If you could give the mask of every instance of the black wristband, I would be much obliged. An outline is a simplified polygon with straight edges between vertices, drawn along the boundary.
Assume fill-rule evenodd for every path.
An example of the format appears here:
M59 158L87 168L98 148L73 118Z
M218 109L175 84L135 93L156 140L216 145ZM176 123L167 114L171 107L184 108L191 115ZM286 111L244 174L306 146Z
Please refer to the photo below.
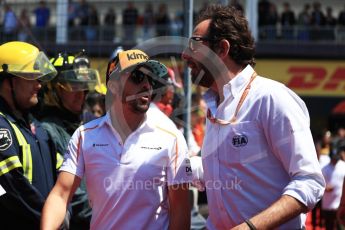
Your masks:
M248 219L244 221L248 226L249 226L250 230L257 230L257 229L252 222Z

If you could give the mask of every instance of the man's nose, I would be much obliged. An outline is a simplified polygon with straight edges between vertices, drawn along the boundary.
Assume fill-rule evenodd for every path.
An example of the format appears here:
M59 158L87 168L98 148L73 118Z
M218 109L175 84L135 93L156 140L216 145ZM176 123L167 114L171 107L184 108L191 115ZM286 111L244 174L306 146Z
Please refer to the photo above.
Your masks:
M36 80L35 84L35 88L39 90L42 88L42 85L40 81Z
M143 88L146 89L150 89L151 87L150 81L147 76L143 79L142 83L141 83Z
M181 58L184 60L188 60L192 57L189 55L190 51L189 47L186 47L183 51L181 55Z

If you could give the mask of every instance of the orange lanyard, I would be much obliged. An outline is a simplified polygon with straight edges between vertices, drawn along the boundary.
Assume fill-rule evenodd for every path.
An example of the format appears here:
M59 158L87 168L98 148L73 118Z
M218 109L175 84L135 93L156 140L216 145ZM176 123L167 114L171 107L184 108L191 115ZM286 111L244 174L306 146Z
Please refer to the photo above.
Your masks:
M255 70L250 79L250 80L241 96L241 97L238 104L237 105L235 112L233 116L229 121L220 119L217 118L212 116L210 109L208 109L207 114L207 119L211 121L209 122L216 123L217 123L221 125L226 125L230 124L235 123L237 119L237 115L242 105L248 94L251 87L251 84L256 77L257 76L257 72L256 74Z

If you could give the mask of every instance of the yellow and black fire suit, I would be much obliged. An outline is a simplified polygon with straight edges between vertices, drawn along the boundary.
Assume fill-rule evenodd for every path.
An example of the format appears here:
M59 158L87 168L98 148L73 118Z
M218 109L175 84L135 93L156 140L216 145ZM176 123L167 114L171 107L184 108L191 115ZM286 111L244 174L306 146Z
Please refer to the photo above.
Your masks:
M41 213L45 201L56 180L56 167L58 167L56 152L54 145L45 130L41 127L39 122L29 116L25 119L17 119L11 112L5 100L0 97L0 184L4 191L0 198L0 229L39 229Z

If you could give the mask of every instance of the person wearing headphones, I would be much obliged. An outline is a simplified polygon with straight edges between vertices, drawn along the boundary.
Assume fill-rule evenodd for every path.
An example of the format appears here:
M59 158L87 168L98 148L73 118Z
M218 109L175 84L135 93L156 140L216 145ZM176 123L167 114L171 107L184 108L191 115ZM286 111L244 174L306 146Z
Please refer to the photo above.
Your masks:
M38 94L42 86L42 82L51 81L56 75L56 70L44 53L35 46L24 42L13 41L0 45L0 159L0 207L1 229L39 229L40 224L41 212L45 201L56 180L57 158L55 147L51 138L41 125L30 113L30 109L38 103Z

